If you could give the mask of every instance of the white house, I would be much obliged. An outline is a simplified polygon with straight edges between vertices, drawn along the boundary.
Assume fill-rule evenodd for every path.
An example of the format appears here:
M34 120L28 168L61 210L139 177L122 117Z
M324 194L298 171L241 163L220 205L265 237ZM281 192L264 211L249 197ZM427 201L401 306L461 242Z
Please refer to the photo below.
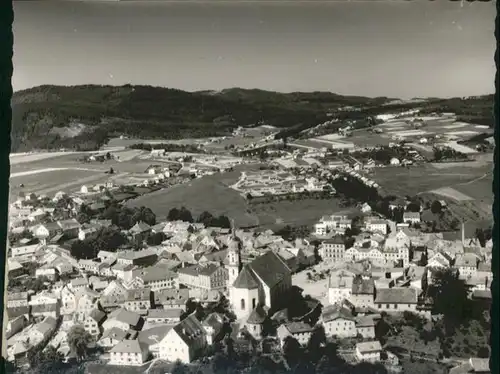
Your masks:
M422 222L421 221L420 214L419 212L404 212L403 216L403 220L405 223L409 223L413 224Z
M288 336L291 336L297 340L303 346L307 345L310 339L311 335L314 330L312 326L302 322L293 322L280 325L277 330L277 335L280 341L282 348Z
M377 289L376 296L374 301L376 309L380 312L384 311L389 313L394 312L412 312L416 314L417 310L419 291L413 288L399 287L395 287L391 288L383 288Z
M394 166L398 166L400 165L400 161L399 159L394 157L395 158L391 158L390 163L390 165Z
M359 361L365 361L374 363L380 361L380 357L382 350L381 345L379 341L370 341L366 342L356 343L356 351L355 349L356 356Z
M342 338L348 338L357 336L356 324L355 319L341 307L333 306L329 306L323 310L321 318L325 333L328 336L336 336Z
M110 359L109 363L112 365L133 366L139 366L143 364L147 359L148 353L147 347L139 340L135 339L136 340L122 340L111 349L110 354Z
M205 330L202 325L193 314L192 314L172 328L160 342L159 357L172 362L178 361L185 363L190 363L201 354L207 343Z

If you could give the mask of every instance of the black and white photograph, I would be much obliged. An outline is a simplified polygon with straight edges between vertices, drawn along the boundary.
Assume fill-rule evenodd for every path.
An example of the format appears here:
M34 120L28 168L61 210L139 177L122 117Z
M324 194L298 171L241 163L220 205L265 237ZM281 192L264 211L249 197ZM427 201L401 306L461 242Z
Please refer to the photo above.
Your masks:
M493 224L495 137L495 1L406 1L400 0L280 1L14 0L10 166L2 353L7 373L32 374L453 374L494 374L491 327L495 235Z

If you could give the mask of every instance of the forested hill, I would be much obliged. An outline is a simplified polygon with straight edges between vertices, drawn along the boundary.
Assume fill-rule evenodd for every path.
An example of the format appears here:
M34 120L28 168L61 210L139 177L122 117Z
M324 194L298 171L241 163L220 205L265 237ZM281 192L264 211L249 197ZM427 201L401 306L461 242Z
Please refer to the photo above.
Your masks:
M187 92L173 89L147 86L111 86L83 85L70 87L58 86L41 86L15 93L12 100L13 117L12 152L38 149L54 149L63 148L85 150L95 149L105 143L110 136L127 135L132 137L172 139L228 135L234 127L265 124L287 129L299 125L306 127L314 126L328 119L328 113L334 113L347 107L354 107L358 111L344 111L342 118L357 117L381 113L417 105L409 104L383 105L395 101L390 98L372 98L352 96L344 96L326 92L311 92L279 93L260 90L230 89L219 91ZM489 120L484 114L487 108L492 113L493 96L480 98L469 108L462 99L442 100L431 100L444 107L448 101L452 107L459 108L463 113L483 124ZM450 107L447 111L457 111Z

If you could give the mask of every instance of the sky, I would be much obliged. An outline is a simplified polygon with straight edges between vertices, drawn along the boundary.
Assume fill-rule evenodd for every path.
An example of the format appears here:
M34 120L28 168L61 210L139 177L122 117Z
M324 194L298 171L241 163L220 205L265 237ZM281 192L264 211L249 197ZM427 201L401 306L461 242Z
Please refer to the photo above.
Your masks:
M67 2L46 0L14 2L14 64L13 87L15 91L45 84L65 85L88 84L122 85L127 83L169 87L190 91L203 90L218 90L231 87L256 88L283 92L300 91L328 91L346 95L383 96L406 99L418 97L448 97L482 95L494 92L494 51L496 46L494 32L495 3L435 1L389 1L273 2L264 4L260 1L237 3L219 2L155 2L146 0L121 2Z

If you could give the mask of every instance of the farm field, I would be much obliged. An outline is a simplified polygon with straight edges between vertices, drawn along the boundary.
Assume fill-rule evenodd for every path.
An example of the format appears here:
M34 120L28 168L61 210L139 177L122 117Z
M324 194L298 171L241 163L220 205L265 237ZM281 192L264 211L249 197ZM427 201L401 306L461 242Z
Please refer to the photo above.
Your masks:
M455 188L462 184L468 183L472 185L477 181L485 179L491 181L491 166L479 165L473 168L460 165L456 165L447 169L443 168L438 169L431 164L425 164L408 168L396 167L376 168L370 173L369 178L377 182L386 193L400 196L413 195L438 189L451 186Z
M90 184L103 183L111 177L103 172L83 170L65 169L67 170L58 170L35 174L27 175L11 178L10 183L10 199L16 199L20 191L31 193L52 195L59 191L70 192L78 191L83 184ZM24 184L24 188L19 187L20 184Z

